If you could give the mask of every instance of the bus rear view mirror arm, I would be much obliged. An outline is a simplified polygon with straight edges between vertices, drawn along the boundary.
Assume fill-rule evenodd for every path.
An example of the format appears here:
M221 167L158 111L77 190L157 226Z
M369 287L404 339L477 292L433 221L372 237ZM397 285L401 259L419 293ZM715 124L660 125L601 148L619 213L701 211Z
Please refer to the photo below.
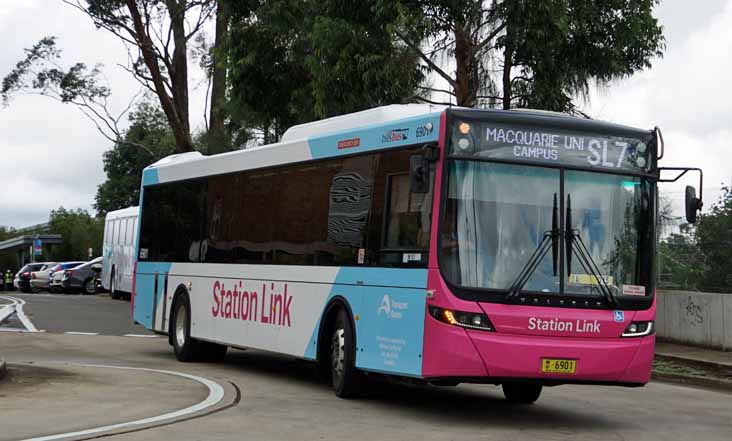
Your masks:
M671 171L680 172L673 178L663 179L659 177L659 182L676 182L688 172L691 171L695 171L699 172L699 198L696 197L696 192L693 186L687 186L685 192L685 213L687 222L694 224L697 219L697 213L703 208L703 171L699 168L673 167L658 167L659 174L664 171Z

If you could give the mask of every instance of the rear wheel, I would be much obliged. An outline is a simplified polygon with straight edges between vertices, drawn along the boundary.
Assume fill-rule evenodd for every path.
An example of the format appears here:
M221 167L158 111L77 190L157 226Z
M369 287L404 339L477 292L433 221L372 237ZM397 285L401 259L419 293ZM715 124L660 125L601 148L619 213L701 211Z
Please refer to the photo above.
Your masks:
M530 404L535 402L539 397L543 388L541 384L516 382L511 382L507 383L503 383L502 388L506 399L511 402L519 404Z
M86 280L85 279L83 286L82 291L83 289L83 294L91 295L96 293L96 283L94 279L95 278L90 278Z
M338 312L331 336L330 352L331 372L332 383L336 396L343 398L355 397L360 392L363 381L362 373L355 368L355 333L350 319L345 311L342 309Z

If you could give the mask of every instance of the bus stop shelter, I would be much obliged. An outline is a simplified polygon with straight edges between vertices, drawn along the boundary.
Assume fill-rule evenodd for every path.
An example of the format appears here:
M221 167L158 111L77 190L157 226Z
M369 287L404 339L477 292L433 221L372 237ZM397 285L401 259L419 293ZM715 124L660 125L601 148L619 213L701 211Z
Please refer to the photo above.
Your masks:
M57 245L63 243L63 239L62 235L54 234L41 234L37 235L23 235L0 242L0 253L14 253L17 257L18 268L33 260L33 249L34 241L38 239L44 248L50 245Z

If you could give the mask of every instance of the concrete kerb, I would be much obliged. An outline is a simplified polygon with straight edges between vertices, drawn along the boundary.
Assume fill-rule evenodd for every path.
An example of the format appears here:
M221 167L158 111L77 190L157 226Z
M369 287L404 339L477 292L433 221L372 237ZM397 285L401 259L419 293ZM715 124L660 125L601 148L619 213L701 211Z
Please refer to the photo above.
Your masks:
M670 383L699 387L716 391L722 391L732 393L732 381L725 380L716 378L682 374L656 372L655 370L652 374L652 380L661 382Z

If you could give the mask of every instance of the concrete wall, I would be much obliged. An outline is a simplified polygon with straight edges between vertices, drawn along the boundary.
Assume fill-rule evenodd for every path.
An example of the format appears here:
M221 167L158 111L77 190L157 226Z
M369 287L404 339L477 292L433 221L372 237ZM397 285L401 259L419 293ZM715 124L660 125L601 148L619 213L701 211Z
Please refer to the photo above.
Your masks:
M658 290L657 295L657 335L670 341L732 351L732 294L723 294L683 291L674 291Z

